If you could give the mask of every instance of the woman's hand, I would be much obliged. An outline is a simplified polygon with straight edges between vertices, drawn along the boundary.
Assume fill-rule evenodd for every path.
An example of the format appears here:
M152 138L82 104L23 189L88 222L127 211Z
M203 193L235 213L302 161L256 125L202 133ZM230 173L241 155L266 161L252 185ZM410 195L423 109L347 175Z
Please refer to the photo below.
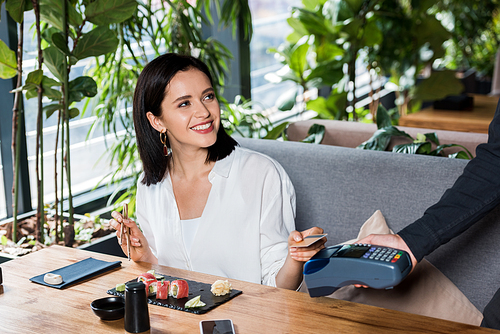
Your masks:
M312 258L315 254L325 247L324 245L327 241L326 237L324 237L318 241L307 247L294 247L293 245L301 241L306 237L310 235L319 234L323 234L323 229L318 227L314 227L307 230L301 232L297 231L291 232L288 239L289 251L290 257L294 260L302 262L305 262Z
M276 283L277 287L295 290L299 287L303 277L302 273L304 264L307 261L319 251L325 247L326 237L317 241L308 247L294 247L293 245L301 241L306 237L313 234L322 234L324 230L318 227L313 227L313 228L300 232L296 231L292 231L289 236L288 241L289 251L287 257L283 266L278 273L276 277Z
M127 229L129 227L130 235L130 258L134 261L143 261L153 263L158 263L156 258L149 247L148 242L144 235L134 221L130 219L125 219L118 211L113 211L111 215L114 219L110 220L110 224L116 231L117 229L116 235L119 241L121 236L121 223L123 223ZM122 243L120 246L126 255L128 251L127 246L126 236L124 233Z

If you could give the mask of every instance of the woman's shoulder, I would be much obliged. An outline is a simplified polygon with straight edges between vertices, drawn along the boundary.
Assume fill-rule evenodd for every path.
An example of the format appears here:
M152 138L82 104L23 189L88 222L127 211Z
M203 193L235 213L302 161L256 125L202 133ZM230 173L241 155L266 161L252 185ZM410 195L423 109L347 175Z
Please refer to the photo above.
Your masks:
M251 169L257 171L261 173L266 171L275 172L283 176L284 175L288 177L287 173L278 161L267 155L263 153L246 148L240 147L236 147L235 152L235 159L239 161L240 166L246 169Z
M294 197L294 188L290 178L286 171L277 160L263 153L246 148L238 147L235 151L235 160L238 171L233 174L238 176L243 181L252 183L254 185L261 184L263 188L270 189L280 189L281 192L288 194L289 197ZM273 193L271 190L269 194Z

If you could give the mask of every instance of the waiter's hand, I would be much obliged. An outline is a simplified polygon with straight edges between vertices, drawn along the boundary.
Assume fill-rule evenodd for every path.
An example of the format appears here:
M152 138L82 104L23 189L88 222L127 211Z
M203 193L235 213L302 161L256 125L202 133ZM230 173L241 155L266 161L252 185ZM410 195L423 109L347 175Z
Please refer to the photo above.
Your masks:
M356 243L365 244L369 244L379 246L383 246L402 250L406 251L409 255L412 263L412 267L411 272L417 264L417 260L403 239L399 235L395 234L371 234L364 238L357 241ZM368 286L363 285L355 284L356 287L363 287L367 288Z

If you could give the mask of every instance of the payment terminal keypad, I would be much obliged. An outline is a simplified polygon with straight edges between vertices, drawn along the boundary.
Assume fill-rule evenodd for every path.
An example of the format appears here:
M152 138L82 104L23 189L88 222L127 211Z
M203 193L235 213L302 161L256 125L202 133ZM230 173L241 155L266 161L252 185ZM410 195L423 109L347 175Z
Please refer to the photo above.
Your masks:
M368 259L389 262L394 263L403 255L403 251L400 251L390 248L366 245L370 247L362 257L366 259Z

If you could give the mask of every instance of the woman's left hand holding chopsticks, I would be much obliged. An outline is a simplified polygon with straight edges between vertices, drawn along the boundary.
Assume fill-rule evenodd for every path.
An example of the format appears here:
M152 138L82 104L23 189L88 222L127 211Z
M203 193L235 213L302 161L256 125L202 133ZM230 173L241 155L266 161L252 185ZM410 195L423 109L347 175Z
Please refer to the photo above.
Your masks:
M120 245L125 255L134 261L141 261L153 263L157 263L157 259L153 254L150 248L147 240L135 222L131 218L126 218L120 213L114 210L111 215L114 218L110 220L110 225L117 231L116 233L119 243L122 241ZM127 245L127 239L126 235L122 235L122 230L126 233L129 232L129 248ZM125 228L123 230L121 224L123 224Z

